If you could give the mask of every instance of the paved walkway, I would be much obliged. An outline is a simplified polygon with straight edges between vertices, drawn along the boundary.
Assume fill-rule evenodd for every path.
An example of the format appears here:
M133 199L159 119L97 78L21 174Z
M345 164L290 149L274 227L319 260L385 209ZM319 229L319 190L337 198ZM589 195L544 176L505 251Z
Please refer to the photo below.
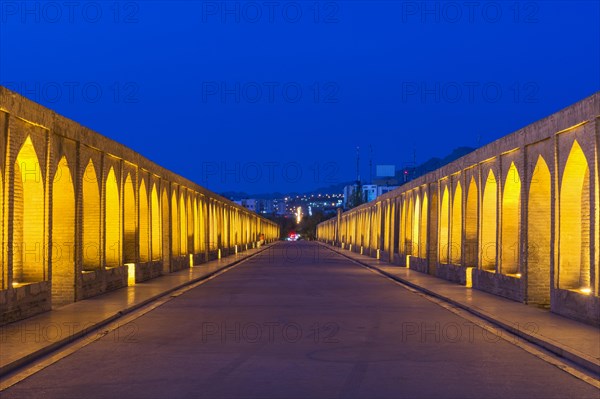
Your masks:
M560 316L549 311L510 300L491 294L454 283L422 273L398 266L393 266L386 262L328 245L321 244L343 255L364 265L377 270L391 278L466 310L517 335L567 359L600 375L600 329Z
M100 327L177 289L209 277L219 271L267 249L270 245L218 260L210 262L103 295L88 299L8 325L0 327L0 377L29 362ZM538 308L526 305L440 279L358 254L326 245L331 249L366 266L373 268L392 278L471 312L596 373L600 375L600 329L574 321Z
M0 393L1 399L128 398L183 398L342 399L460 398L599 399L600 392L592 381L581 379L532 353L513 341L502 339L465 313L448 310L416 290L406 289L343 256L313 242L299 241L278 244L203 285L161 299L147 308L116 321L122 327L108 332L97 340L78 342L78 346L44 358L44 364L27 370L36 373L16 375L12 384Z
M178 289L209 277L222 270L269 248L272 244L256 249L250 249L243 252L166 275L141 283L67 305L60 308L0 327L0 377L27 363L56 349L126 314Z

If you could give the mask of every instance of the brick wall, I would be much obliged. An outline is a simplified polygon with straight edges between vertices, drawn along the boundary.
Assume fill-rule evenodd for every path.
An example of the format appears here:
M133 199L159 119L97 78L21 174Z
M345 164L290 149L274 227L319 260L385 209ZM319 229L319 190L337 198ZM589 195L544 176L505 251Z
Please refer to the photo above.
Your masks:
M171 271L190 267L190 254L195 261L208 259L207 246L225 255L233 252L230 247L242 244L242 236L251 245L262 232L269 241L279 236L278 227L269 221L261 220L264 231L258 231L259 216L153 163L135 152L5 88L0 86L0 179L2 256L2 268L0 278L0 324L4 323L61 305L127 286L127 268L123 263L136 263L137 282ZM214 220L202 207L210 201ZM144 181L144 201L140 201L140 183ZM208 236L221 240L205 244ZM148 187L152 188L149 205L147 195ZM228 237L239 237L236 242Z
M483 147L439 169L405 184L369 203L353 209L318 226L318 236L325 241L336 239L330 232L339 229L343 238L350 224L365 210L373 211L391 202L401 201L401 214L390 223L387 218L383 223L370 222L365 225L371 236L380 235L387 238L392 231L400 231L400 245L411 241L412 221L407 198L422 198L428 192L429 210L419 215L427 234L419 243L427 248L416 257L412 249L401 245L389 261L404 264L406 255L411 254L411 267L453 281L464 283L466 268L473 267L473 287L515 300L551 306L552 311L591 323L598 320L600 282L598 237L599 207L597 146L600 141L600 92ZM463 192L460 210L454 207L452 194L459 183L466 188L469 181L468 194ZM374 254L387 248L387 242L368 249L365 253ZM454 256L448 256L448 246L458 242L459 235L461 239ZM537 165L543 165L542 173ZM577 161L568 161L573 156Z

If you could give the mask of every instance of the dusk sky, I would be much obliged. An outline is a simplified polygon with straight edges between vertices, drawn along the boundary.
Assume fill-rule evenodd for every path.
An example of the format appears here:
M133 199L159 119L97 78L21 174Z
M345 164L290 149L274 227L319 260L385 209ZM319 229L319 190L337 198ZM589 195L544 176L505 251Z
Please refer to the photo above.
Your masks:
M251 193L303 191L355 179L356 147L360 147L362 179L368 179L369 145L373 153L373 164L395 164L398 168L433 157L447 155L458 146L480 147L588 96L600 89L600 1L487 2L337 1L282 1L264 2L158 1L120 2L106 1L42 2L1 1L0 5L0 83L76 121L135 150L155 162L214 191L244 191Z

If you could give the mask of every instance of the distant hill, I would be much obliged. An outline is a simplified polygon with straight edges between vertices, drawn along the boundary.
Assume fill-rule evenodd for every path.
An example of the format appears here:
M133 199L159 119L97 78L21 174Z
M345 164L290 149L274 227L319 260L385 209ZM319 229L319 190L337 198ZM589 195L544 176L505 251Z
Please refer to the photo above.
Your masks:
M413 168L407 168L396 171L396 178L402 178L405 171L408 171L410 180L414 179L437 169L452 162L469 153L475 150L475 148L467 147L457 147L450 154L443 158L434 157L419 165Z

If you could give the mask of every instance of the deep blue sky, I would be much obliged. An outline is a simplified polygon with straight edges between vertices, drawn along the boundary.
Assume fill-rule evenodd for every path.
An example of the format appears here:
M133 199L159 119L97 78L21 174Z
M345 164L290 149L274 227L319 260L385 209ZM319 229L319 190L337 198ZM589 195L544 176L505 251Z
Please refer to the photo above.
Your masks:
M600 9L598 1L486 2L341 1L205 2L201 1L77 2L24 2L4 1L0 3L0 83L135 150L159 164L217 192L233 190L254 193L277 191L303 191L355 178L356 146L360 146L362 177L366 178L370 144L373 149L373 164L411 164L416 150L417 164L433 156L446 156L455 146L481 146L600 90Z

